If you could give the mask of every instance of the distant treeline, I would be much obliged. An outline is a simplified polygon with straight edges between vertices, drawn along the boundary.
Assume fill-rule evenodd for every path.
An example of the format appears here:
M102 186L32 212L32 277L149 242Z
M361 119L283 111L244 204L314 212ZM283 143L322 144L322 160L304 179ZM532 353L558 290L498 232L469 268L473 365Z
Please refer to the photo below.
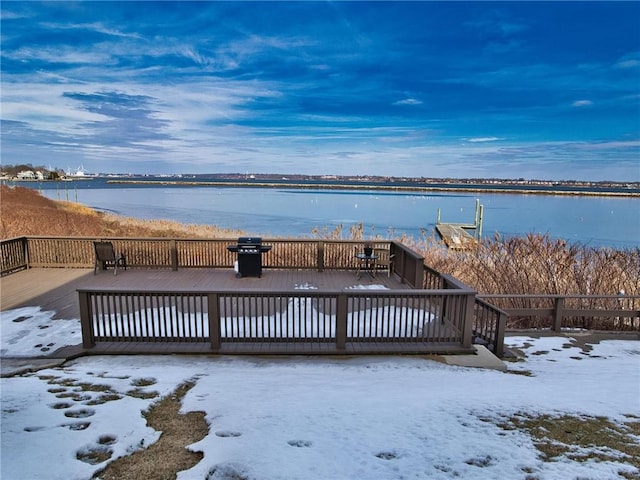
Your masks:
M29 163L30 164L5 165L0 167L0 173L7 176L12 177L16 177L20 172L27 171L32 171L34 172L39 171L43 173L45 178L50 179L56 179L60 177L65 172L61 169L57 169L52 167L39 166L35 166Z
M482 178L468 178L402 177L375 175L323 175L264 173L213 173L191 174L124 174L101 172L96 172L98 176L113 177L124 177L132 181L141 181L212 182L265 183L261 186L282 185L298 182L325 185L346 185L411 187L436 188L440 186L449 189L459 187L468 190L476 187L484 191L503 190L542 191L574 189L578 191L601 190L622 190L640 193L640 181L625 182L605 180L600 181L568 180ZM44 173L54 172L60 176L65 174L64 168L37 166L27 163L23 164L0 166L1 173L13 177L25 170L40 171Z

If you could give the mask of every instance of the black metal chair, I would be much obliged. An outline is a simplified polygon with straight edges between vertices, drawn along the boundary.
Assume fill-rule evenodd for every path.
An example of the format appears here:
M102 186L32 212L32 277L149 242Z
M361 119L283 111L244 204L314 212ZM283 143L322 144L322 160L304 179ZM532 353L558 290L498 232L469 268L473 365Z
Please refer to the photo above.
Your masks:
M118 265L121 265L125 270L127 269L126 258L123 253L117 254L116 253L114 248L112 242L108 241L94 241L95 256L94 275L96 275L99 265L103 271L110 267L114 267L114 275L117 275Z
M383 271L386 270L389 277L393 271L393 260L395 255L390 254L389 250L385 248L374 248L374 255L377 257L375 261L375 266L374 268L376 271L381 270Z

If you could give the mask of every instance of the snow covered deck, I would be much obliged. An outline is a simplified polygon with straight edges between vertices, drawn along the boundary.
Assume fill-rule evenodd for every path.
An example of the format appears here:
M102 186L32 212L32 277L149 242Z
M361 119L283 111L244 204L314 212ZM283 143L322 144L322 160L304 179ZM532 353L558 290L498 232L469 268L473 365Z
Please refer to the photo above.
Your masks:
M2 278L2 310L25 306L39 306L44 310L55 311L55 319L81 318L85 353L207 353L240 354L301 354L468 353L473 351L462 321L467 300L465 292L416 290L385 274L356 276L354 271L265 270L261 278L253 277L237 278L231 269L185 269L177 271L154 269L133 269L119 272L101 271L96 275L89 269L29 269Z
M186 291L243 290L252 290L281 291L292 290L306 286L320 291L337 290L354 286L367 287L379 285L389 289L410 289L408 285L400 282L396 276L389 276L385 273L377 274L375 278L367 274L358 279L355 271L274 270L265 269L261 278L255 277L237 278L232 269L183 269L176 271L165 269L130 269L114 275L112 270L101 271L94 275L93 269L83 268L31 268L0 278L0 311L25 306L40 306L44 310L51 310L57 312L55 318L67 319L80 317L77 292L81 288L87 289L158 290L177 289Z

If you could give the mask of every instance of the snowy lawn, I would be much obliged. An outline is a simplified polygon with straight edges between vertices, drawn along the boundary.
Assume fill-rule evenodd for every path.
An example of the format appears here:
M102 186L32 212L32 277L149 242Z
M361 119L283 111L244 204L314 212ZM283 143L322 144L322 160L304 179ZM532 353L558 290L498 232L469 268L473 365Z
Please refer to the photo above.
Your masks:
M620 426L640 419L640 341L604 341L586 352L563 338L510 337L507 342L525 352L526 360L509 364L509 373L451 366L414 357L364 357L341 359L310 357L263 358L156 356L84 357L60 367L2 380L1 478L6 480L55 479L88 479L109 461L155 442L161 433L147 427L141 412L189 379L196 383L183 400L183 412L204 411L210 427L209 435L189 448L204 452L204 457L193 469L179 473L178 479L500 479L622 479L640 475L632 460L620 452L605 448L590 448L603 456L577 460L567 454L544 460L527 429L505 427L511 418L533 418L545 414L556 416L603 417ZM1 313L2 355L42 355L42 348L53 349L80 342L78 321L51 319L51 313L21 309ZM107 459L97 464L88 463L87 453L99 451ZM628 436L639 445L640 437Z

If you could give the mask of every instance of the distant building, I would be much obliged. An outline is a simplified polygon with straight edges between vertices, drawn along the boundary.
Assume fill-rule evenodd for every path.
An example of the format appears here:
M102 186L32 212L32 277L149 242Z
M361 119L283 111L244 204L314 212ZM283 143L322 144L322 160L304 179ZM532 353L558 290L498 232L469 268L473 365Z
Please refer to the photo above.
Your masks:
M22 180L34 180L37 178L36 173L30 170L26 170L24 171L18 172L17 177L17 179Z
M46 178L45 173L41 171L37 171L25 170L26 171L21 171L17 173L16 178L19 180L45 180Z

